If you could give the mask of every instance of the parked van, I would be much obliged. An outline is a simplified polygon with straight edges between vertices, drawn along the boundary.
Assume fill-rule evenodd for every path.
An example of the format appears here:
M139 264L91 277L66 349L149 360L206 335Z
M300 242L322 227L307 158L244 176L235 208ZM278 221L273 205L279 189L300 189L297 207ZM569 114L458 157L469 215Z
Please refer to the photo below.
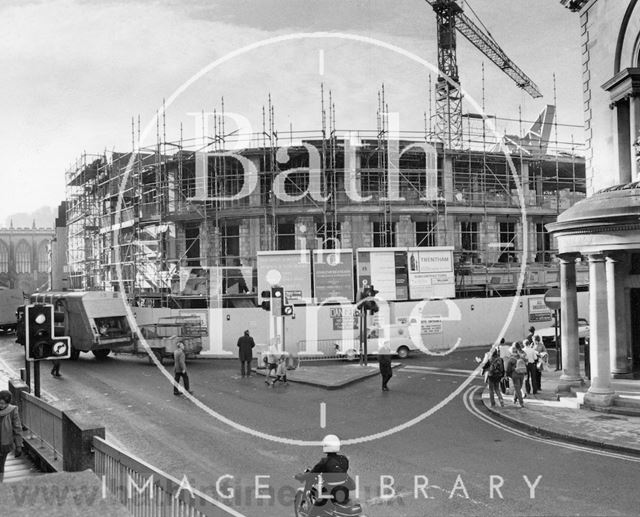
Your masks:
M410 352L420 350L410 338L409 329L406 324L392 324L385 327L371 327L368 332L367 341L368 354L377 354L379 346L386 342L390 349L392 354L396 355L400 358L405 358L409 356Z
M411 340L407 324L393 324L385 327L369 327L367 337L367 355L376 355L380 346L386 342L390 350L392 355L396 355L400 358L405 358L409 356L411 352L420 350ZM337 356L346 358L350 360L354 359L360 355L360 343L358 339L350 339L348 340L334 340Z

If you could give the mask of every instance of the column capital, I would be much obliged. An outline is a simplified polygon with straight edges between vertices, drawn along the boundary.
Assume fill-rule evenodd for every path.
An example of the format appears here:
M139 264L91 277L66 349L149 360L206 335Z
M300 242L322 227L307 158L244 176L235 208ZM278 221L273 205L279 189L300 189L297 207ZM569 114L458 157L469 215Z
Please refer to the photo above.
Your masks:
M599 252L595 252L589 253L586 254L588 258L589 263L596 263L605 262L606 257L604 253L605 252L600 251Z
M582 255L579 253L575 252L571 252L569 253L563 253L557 254L558 259L563 263L575 263L576 259L580 257Z

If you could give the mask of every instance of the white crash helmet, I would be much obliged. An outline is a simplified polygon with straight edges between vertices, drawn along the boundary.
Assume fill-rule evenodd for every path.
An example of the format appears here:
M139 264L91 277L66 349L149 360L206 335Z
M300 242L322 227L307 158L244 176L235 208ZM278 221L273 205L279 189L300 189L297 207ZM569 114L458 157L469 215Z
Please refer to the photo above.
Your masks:
M335 435L330 434L324 437L323 442L323 453L336 453L340 451L340 439Z

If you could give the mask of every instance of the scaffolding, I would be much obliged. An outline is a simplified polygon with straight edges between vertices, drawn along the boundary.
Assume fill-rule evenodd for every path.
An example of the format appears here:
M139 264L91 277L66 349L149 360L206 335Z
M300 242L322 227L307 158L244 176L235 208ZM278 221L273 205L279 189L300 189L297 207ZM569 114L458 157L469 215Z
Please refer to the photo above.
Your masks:
M321 86L321 128L316 131L277 131L271 96L262 111L262 132L253 134L225 133L224 99L214 113L212 134L203 136L189 139L167 140L164 114L157 116L156 144L137 149L141 126L132 122L132 151L122 153L112 152L97 156L83 155L66 172L69 241L68 262L71 289L125 290L131 300L155 294L161 298L181 291L189 271L209 267L256 269L257 250L419 246L454 246L460 292L493 292L492 282L524 260L537 272L536 278L553 278L556 249L543 225L554 221L559 213L586 196L585 167L580 146L573 141L559 142L557 127L555 142L532 139L522 126L548 123L549 117L530 122L492 117L491 123L504 129L500 137L487 130L488 118L467 113L462 149L447 149L435 138L426 112L424 131L397 131L389 125L389 110L383 85L378 94L376 130L338 129L333 95ZM258 173L256 188L246 196L238 197L245 180L243 165L226 150L252 162ZM427 144L437 150L436 185L428 185L428 157L422 147L413 144ZM398 200L388 196L391 169L397 174ZM198 186L198 161L206 163L206 182ZM319 155L320 170L312 171L311 153ZM527 210L527 220L522 221L522 202ZM310 179L314 171L321 176L317 183ZM353 187L361 199L353 200ZM286 199L275 190L283 188ZM528 232L529 242L521 242Z

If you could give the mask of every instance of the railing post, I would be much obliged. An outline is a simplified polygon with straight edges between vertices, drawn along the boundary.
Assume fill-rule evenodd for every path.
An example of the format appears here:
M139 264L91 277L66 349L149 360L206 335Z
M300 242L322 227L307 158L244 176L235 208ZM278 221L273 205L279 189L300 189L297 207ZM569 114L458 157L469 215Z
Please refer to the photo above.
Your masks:
M29 388L26 383L19 379L10 379L8 384L8 388L12 396L12 404L18 407L19 412L23 426L26 426L25 419L24 403L23 401L22 392L29 392Z
M94 435L105 439L105 428L97 425L89 420L76 410L68 410L63 413L62 431L63 461L63 470L71 472L94 468L93 446L92 442Z

